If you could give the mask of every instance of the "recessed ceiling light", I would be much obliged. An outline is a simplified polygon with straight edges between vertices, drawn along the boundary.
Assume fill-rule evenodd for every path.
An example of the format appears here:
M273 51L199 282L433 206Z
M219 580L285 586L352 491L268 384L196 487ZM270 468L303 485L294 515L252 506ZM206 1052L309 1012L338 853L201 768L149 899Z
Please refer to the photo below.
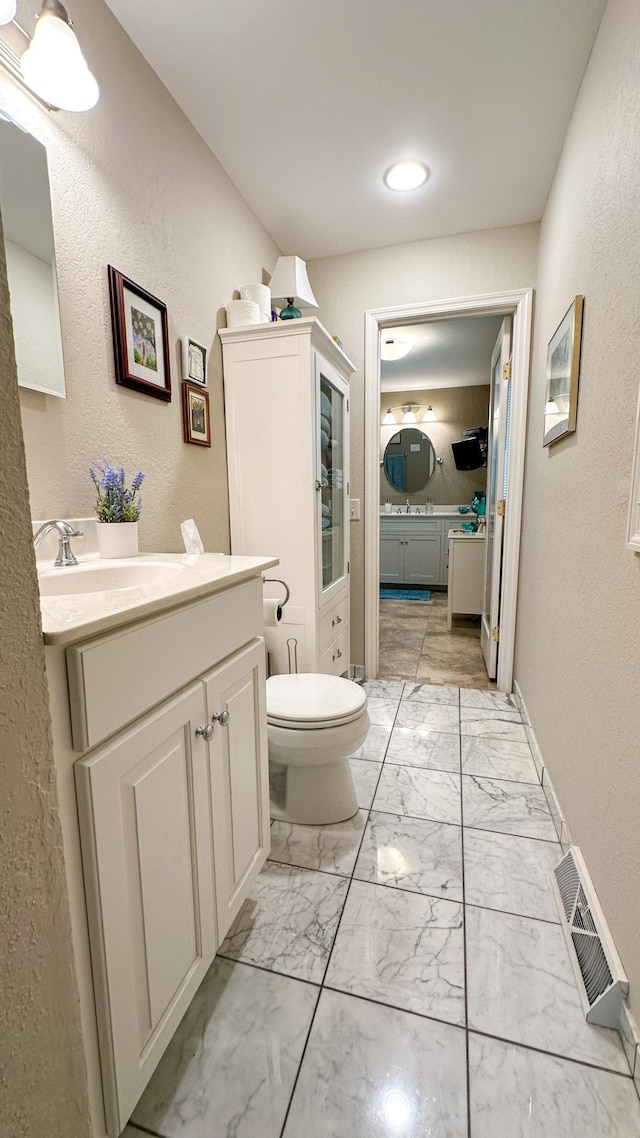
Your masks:
M398 191L405 191L415 189L424 184L429 176L429 169L421 162L411 160L394 163L386 172L384 176L384 181L388 188Z

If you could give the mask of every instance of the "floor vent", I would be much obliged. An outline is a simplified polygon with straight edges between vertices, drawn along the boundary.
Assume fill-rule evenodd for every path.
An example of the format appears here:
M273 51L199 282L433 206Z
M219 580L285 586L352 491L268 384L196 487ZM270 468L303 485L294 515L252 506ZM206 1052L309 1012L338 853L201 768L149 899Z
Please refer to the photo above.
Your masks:
M563 926L588 1022L616 1029L620 1029L620 1007L628 989L628 982L607 926L579 847L572 846L554 871L558 902L563 919Z

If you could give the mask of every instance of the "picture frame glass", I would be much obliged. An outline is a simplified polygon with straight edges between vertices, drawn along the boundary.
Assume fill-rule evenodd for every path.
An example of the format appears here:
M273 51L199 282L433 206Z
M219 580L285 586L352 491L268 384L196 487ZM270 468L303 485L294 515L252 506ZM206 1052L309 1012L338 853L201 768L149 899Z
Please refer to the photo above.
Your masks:
M186 338L184 345L185 359L185 374L184 378L190 382L204 386L206 385L206 350L204 347L193 340Z
M576 425L583 301L583 296L576 296L549 343L547 357L547 373L544 414L543 445L547 446L573 432Z
M125 338L127 355L126 366L130 375L160 388L165 388L166 382L161 312L146 300L132 291L125 285L123 289L125 322Z

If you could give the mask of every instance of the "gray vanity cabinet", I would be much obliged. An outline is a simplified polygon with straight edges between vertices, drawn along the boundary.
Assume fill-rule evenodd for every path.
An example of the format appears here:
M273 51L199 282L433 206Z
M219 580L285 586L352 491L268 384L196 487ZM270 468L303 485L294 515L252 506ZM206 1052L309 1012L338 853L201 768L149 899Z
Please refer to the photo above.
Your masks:
M412 586L446 585L446 559L443 554L443 523L441 519L428 516L385 516L380 518L380 584L394 584Z

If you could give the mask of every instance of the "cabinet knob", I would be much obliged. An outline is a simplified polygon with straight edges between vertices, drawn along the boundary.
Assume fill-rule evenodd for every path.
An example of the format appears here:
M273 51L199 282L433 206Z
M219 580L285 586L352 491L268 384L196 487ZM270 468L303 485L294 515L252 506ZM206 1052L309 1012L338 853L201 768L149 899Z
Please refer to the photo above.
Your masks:
M208 724L204 727L198 726L195 731L196 736L201 737L208 743L213 738L214 734L214 727Z
M230 713L226 710L219 713L214 713L211 718L212 725L216 723L214 722L219 722L222 727L227 726L230 720ZM212 727L212 733L214 728Z
M315 480L315 487L316 491L321 491L322 489L322 484L319 480Z

